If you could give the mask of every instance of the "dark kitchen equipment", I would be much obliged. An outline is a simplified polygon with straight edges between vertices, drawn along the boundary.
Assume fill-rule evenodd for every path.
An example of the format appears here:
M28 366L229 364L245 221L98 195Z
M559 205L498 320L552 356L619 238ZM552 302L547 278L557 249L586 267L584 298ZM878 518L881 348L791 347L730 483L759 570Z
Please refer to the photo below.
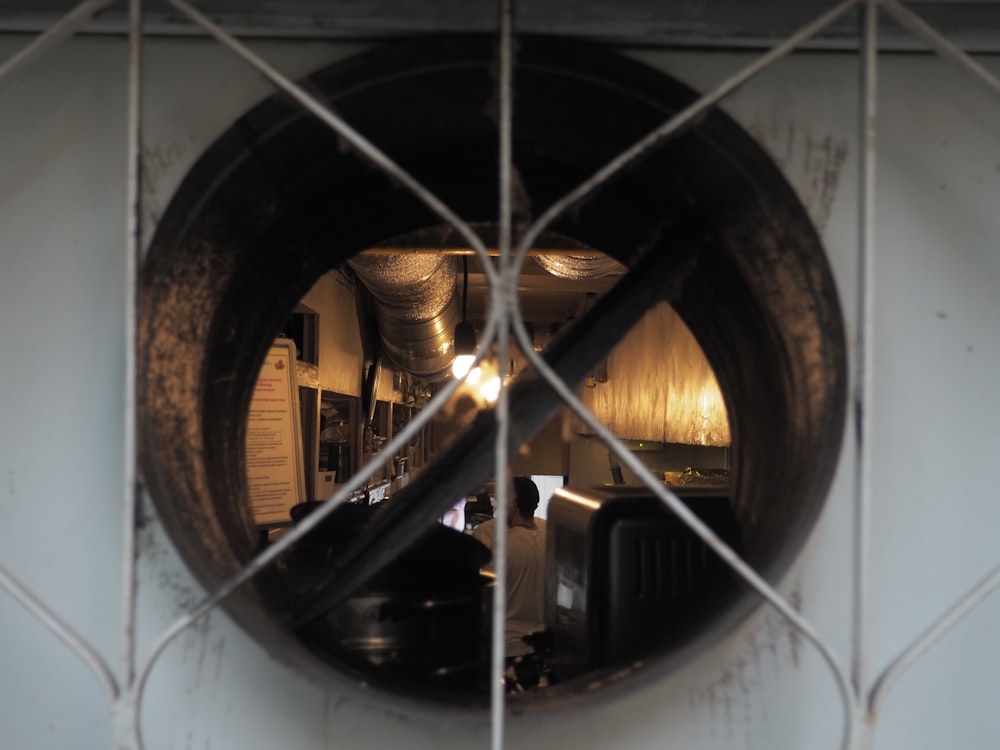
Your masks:
M299 634L308 642L321 644L327 655L355 664L371 665L384 676L422 679L475 691L487 685L492 579L479 571L491 558L489 550L473 538L440 524L425 532L371 580L309 623L298 623ZM339 552L366 531L380 507L348 503L337 508L287 557L285 569L298 605L307 606L314 593L313 588ZM321 507L323 502L301 504L291 510L296 523Z
M389 673L455 681L466 678L473 684L481 684L488 672L489 618L491 587L483 585L456 590L450 593L409 591L371 592L354 594L328 613L322 624L323 631L353 656Z
M616 485L585 491L561 488L550 499L547 512L546 624L553 632L553 668L562 680L596 669L625 664L631 659L665 650L693 634L716 614L740 587L735 573L692 530L645 488ZM727 497L716 490L686 489L677 496L738 553L742 551L741 533Z

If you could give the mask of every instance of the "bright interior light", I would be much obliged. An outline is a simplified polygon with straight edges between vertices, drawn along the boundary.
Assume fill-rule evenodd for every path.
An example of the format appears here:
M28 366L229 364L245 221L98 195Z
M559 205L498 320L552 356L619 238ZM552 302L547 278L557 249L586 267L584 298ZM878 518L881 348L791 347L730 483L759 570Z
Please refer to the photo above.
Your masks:
M452 372L455 377L460 379L465 377L472 365L476 347L476 332L472 324L464 320L455 327L454 346L454 358L452 366Z
M475 358L473 354L461 354L455 356L452 365L452 372L453 376L459 379L464 378L469 372Z
M494 376L484 382L480 388L480 392L484 399L489 403L495 403L498 398L501 385L501 380L499 376Z
M484 361L481 365L470 369L462 375L458 375L453 364L453 372L456 372L456 377L461 377L465 382L465 386L469 392L474 393L481 406L485 404L493 404L498 400L501 383L501 378L496 373L496 369L490 361ZM465 368L469 367L467 363L463 363ZM457 356L455 362L460 361ZM471 364L471 356L468 360Z

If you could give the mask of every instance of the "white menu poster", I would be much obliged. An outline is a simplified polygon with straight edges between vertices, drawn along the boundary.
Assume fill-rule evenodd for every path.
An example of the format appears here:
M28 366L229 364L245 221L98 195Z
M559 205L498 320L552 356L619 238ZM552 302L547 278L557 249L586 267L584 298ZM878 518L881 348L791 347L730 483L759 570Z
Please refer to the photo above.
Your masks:
M248 414L246 444L246 461L249 496L255 521L259 526L290 522L290 508L305 499L305 488L298 393L295 377L295 343L288 339L276 339L264 360L253 394Z

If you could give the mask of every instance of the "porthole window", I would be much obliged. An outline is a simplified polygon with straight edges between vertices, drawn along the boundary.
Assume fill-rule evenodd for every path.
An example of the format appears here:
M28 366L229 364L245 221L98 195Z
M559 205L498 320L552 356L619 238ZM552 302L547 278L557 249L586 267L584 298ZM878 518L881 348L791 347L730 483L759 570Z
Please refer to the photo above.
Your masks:
M774 581L794 559L822 506L839 448L846 392L845 343L836 289L817 235L793 191L758 145L722 112L714 111L603 185L551 227L550 250L607 260L619 269L601 289L584 284L573 293L588 327L550 326L551 353L584 382L645 317L667 308L696 341L716 379L727 422L724 463L729 530L749 564ZM248 503L244 444L251 393L266 351L285 325L317 282L334 274L360 307L351 323L359 342L381 324L362 309L370 291L357 261L402 240L443 252L412 254L422 258L461 258L450 229L413 196L340 142L327 126L278 95L248 112L208 150L183 181L156 232L142 273L139 374L142 469L159 513L192 570L210 589L243 567L263 543ZM483 37L452 36L394 42L312 75L308 87L463 218L487 234L497 221L498 189L493 40ZM568 40L524 38L518 44L514 73L513 161L516 179L515 226L525 223L696 97L686 85L603 48ZM304 634L300 605L278 567L266 570L226 601L227 611L276 656L327 681L360 683L405 705L480 710L488 697L467 685L378 669L377 659L358 659L321 628ZM744 616L757 601L736 582L696 611L690 628L655 640L647 657L604 662L549 688L516 697L542 707L622 688L622 673L656 674L685 654L708 648L721 628ZM456 440L429 448L406 491L415 504L437 492L445 499L473 494L492 473L489 418L476 416ZM559 415L559 398L541 388L513 412L514 433L527 439ZM435 633L460 641L479 627L471 614L431 624ZM359 343L355 394L360 406L371 372ZM428 632L405 632L401 647L426 653ZM372 553L399 561L384 541L372 540ZM481 600L472 597L454 606L478 613ZM454 262L454 286L460 290L465 272ZM638 391L636 411L651 410Z

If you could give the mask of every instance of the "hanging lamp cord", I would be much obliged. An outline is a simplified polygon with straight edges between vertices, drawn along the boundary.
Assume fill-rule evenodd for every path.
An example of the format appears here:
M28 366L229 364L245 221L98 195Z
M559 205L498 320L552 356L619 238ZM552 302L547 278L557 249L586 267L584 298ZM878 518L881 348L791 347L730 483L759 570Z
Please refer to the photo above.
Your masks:
M466 323L467 317L468 287L468 255L462 255L463 265L463 298L462 321Z

